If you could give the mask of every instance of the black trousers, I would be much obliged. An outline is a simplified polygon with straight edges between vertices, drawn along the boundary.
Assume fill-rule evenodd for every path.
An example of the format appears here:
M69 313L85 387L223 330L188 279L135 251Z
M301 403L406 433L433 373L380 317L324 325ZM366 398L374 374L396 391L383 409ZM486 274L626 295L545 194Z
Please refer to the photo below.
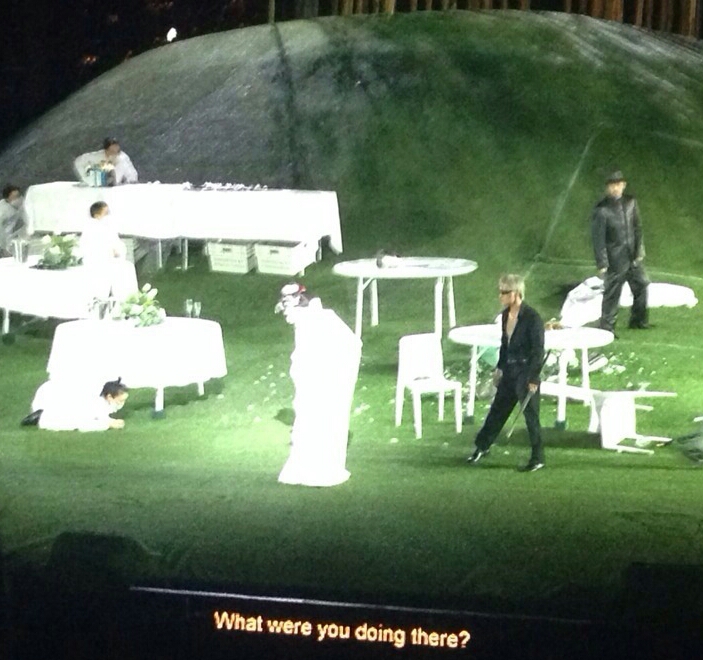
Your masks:
M605 278L600 327L611 331L614 329L617 318L621 293L624 283L627 281L631 289L633 297L630 319L630 325L639 325L647 323L648 318L647 297L648 278L641 264L630 264L622 268L612 268L607 271Z
M476 448L485 451L492 445L503 428L517 403L523 401L528 392L526 376L521 368L512 368L508 366L498 386L496 394L484 423L477 435L475 441ZM540 394L539 390L532 396L524 412L525 419L532 451L531 460L540 462L544 462L540 422L539 418Z

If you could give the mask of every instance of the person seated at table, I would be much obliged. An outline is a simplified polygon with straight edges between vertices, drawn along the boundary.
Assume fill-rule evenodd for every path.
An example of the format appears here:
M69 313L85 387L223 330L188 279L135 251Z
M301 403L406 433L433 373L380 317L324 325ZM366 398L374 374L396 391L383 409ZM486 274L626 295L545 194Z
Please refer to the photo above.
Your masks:
M138 287L134 266L126 260L126 248L109 218L110 210L106 202L95 202L90 208L91 219L86 224L80 238L79 250L95 291L95 298L105 299L110 295L121 300L137 291Z
M98 395L97 390L84 384L49 380L38 388L32 403L32 413L22 420L22 426L38 425L40 429L56 431L101 431L109 429L123 429L124 420L111 417L123 407L129 395L127 387L119 379L106 382Z
M11 184L7 184L2 191L2 198L0 201L0 250L1 256L8 256L11 252L11 246L12 240L21 237L24 233L25 227L21 212L22 208L23 198L21 194L20 188Z
M137 171L128 155L122 151L119 142L114 138L106 138L103 143L103 149L98 151L85 153L75 159L74 164L74 170L80 181L89 185L91 184L89 170L96 168L102 168L108 170L108 185L119 185L138 182L138 175Z

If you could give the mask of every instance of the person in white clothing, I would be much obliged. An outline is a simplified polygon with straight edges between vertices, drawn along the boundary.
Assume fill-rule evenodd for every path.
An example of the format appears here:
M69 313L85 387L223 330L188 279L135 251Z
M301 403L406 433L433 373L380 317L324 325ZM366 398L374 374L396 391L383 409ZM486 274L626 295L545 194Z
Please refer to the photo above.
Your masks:
M102 167L108 170L108 185L119 185L139 182L137 171L128 155L122 151L118 141L114 138L107 138L103 144L103 149L98 151L85 153L74 160L74 170L80 181L89 185L91 184L89 172L92 168L98 168Z
M36 425L43 430L62 431L101 431L111 429L122 429L125 421L111 416L123 407L129 394L126 386L119 380L106 382L98 396L96 389L80 384L61 382L49 380L38 388L32 403L32 413L22 420L22 426Z
M24 222L22 218L22 205L23 199L19 187L12 185L8 185L3 188L2 195L0 202L0 253L4 256L10 254L10 248L12 240L20 237L24 232Z
M94 292L94 297L100 300L106 300L110 295L121 301L139 289L134 266L126 260L126 248L109 217L110 211L106 202L96 202L90 206L91 219L85 226L80 239L79 250Z
M310 297L299 284L289 284L282 289L280 303L275 307L295 329L295 347L291 357L290 374L295 387L293 405L295 418L291 434L291 452L277 480L281 483L323 487L337 485L347 480L351 473L345 468L349 426L349 419L361 356L361 341L332 310L323 308L319 299Z

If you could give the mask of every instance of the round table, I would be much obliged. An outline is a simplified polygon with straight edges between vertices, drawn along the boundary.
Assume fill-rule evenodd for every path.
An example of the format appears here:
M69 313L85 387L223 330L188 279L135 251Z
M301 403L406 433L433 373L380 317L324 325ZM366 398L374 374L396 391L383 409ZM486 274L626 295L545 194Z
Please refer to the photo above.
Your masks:
M355 334L361 338L364 300L364 290L370 288L371 326L379 325L378 298L378 279L435 279L434 293L435 313L435 333L442 335L443 311L443 293L446 282L447 286L447 303L450 328L456 326L456 318L453 277L468 274L478 269L477 263L467 259L432 257L402 257L393 259L393 265L379 267L375 258L371 258L342 262L334 266L332 272L337 275L357 279Z
M570 391L567 381L567 371L568 361L564 352L569 349L580 352L581 372L581 385L576 389L583 401L590 403L592 399L590 392L590 380L588 350L592 348L599 348L609 344L615 339L613 333L599 328L580 327L545 330L545 350L559 352L559 373L555 391L558 398L556 428L566 428L566 399ZM451 330L448 336L450 340L458 344L471 346L469 385L469 396L467 404L467 413L468 421L473 422L478 359L482 349L501 347L501 323L457 327Z
M221 327L218 323L209 320L174 317L168 317L162 324L145 327L136 327L129 321L99 320L80 320L59 324L56 329L47 368L51 380L92 382L101 387L106 382L120 377L129 388L156 388L155 411L162 412L164 403L164 387L169 386L184 386L197 383L199 396L204 394L204 382L209 379L224 377L227 371Z

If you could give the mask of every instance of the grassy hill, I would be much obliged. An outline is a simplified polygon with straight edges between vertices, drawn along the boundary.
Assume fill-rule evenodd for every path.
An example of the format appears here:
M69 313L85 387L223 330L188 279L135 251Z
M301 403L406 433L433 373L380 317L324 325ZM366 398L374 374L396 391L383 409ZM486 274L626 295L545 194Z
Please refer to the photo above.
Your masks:
M701 190L698 179L703 165L703 62L698 50L628 27L573 16L502 12L459 12L294 22L218 34L169 45L126 62L89 85L38 121L0 154L1 178L25 184L70 178L73 155L96 147L106 134L118 135L145 181L228 181L338 191L346 252L310 268L304 281L348 322L353 321L353 285L330 274L332 263L390 247L407 254L467 257L479 262L479 271L456 282L459 324L487 322L497 313L496 278L506 269L528 274L528 298L547 317L558 313L562 287L593 273L587 221L607 171L622 168L641 204L651 278L692 286L700 296ZM167 390L166 419L150 420L151 392L135 392L125 413L128 426L123 433L54 435L16 427L43 378L51 341L51 323L0 348L2 405L0 539L13 562L45 562L55 536L65 530L128 536L155 552L154 564L124 569L151 580L250 584L262 589L460 603L490 602L504 608L535 600L543 610L593 612L604 603L612 607L625 569L633 562L699 563L703 547L700 522L701 475L672 448L660 448L652 458L600 452L597 438L585 433L587 411L571 403L569 432L547 431L548 470L526 477L513 469L527 451L524 431L495 457L491 469L469 470L464 464L475 428L459 436L435 421L432 401L425 406L425 438L415 441L409 422L396 431L391 420L398 337L431 329L431 288L412 282L381 287L381 327L364 333L364 355L352 420L348 484L328 490L284 488L275 482L288 451L288 427L280 421L293 396L287 373L291 342L290 329L271 313L283 278L211 274L202 258L185 274L170 266L153 280L170 315L181 313L184 298L202 299L204 314L223 326L230 374L200 402L190 388ZM594 385L613 390L642 384L680 394L641 418L642 431L663 435L687 432L701 408L701 310L655 310L656 329L645 336L628 330L606 353L627 368L619 375L594 374ZM448 368L465 379L467 351L446 343ZM543 425L554 422L554 404L544 399Z

